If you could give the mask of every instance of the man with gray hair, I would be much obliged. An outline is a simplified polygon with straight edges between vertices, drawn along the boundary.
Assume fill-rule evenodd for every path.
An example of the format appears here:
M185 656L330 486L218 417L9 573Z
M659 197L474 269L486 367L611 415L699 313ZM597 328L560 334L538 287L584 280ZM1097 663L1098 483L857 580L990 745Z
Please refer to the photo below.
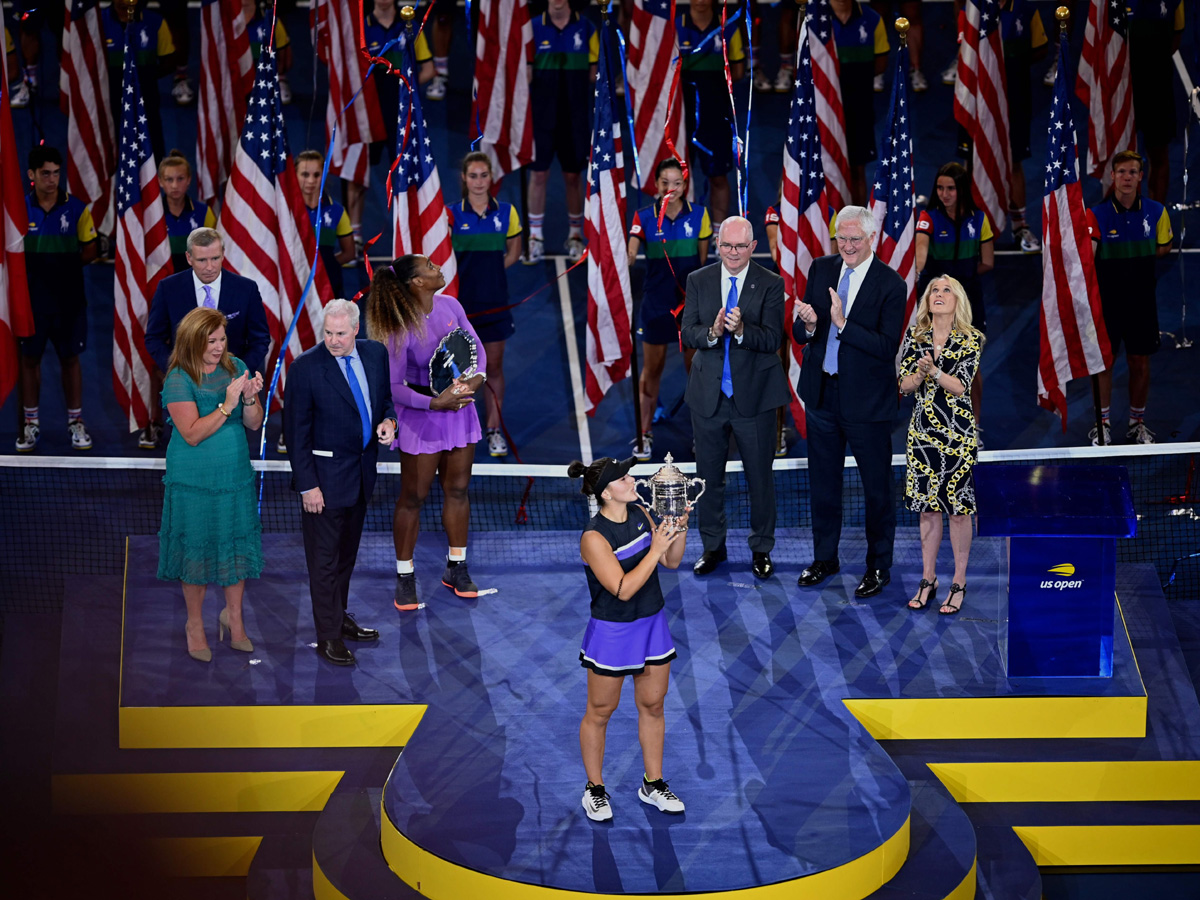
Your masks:
M847 444L857 463L865 497L867 549L867 571L854 592L859 598L877 595L890 580L895 524L891 463L891 427L899 407L895 359L903 332L907 289L904 280L872 253L876 229L873 213L861 206L846 206L836 217L837 254L816 259L810 268L804 300L797 302L792 329L794 340L805 347L798 390L806 413L814 562L799 575L799 586L812 587L839 571L838 547L842 522L842 478Z
M223 269L223 242L219 231L201 226L188 234L186 257L191 270L174 274L160 281L151 302L145 332L145 345L161 373L165 375L178 324L189 311L198 307L215 308L225 315L228 352L245 362L249 373L263 372L270 343L270 335L260 292L254 281ZM145 450L157 446L161 425L153 420L142 434L138 444ZM151 417L157 418L157 391Z
M784 299L782 278L751 261L756 244L750 221L734 215L721 224L718 247L720 262L692 272L687 281L681 333L682 346L696 349L685 395L692 417L698 475L706 480L706 489L697 505L704 552L692 568L696 575L707 575L726 559L725 471L731 434L742 459L749 493L752 565L754 576L766 580L775 570L769 553L773 550L776 510L772 466L776 444L776 410L788 402L787 382L778 355L783 338Z
M359 338L359 309L353 302L337 298L325 305L322 342L295 359L288 372L288 413L283 423L292 463L292 487L301 494L303 536L319 656L334 665L349 666L357 662L343 640L366 641L378 639L378 631L360 626L347 611L350 579L355 565L368 501L374 488L379 445L390 446L395 435L396 416L392 400L388 354L383 344Z

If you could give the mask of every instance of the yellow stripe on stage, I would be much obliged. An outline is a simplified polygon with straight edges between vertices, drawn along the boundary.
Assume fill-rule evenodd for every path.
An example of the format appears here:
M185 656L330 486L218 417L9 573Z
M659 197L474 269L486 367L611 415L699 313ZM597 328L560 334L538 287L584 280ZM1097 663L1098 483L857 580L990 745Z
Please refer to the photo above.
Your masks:
M131 858L161 874L177 877L245 877L262 840L262 836L240 836L242 837L164 838L131 843Z
M959 803L1060 802L1199 801L1200 797L1200 761L1145 761L1010 762L994 763L930 763L929 768Z
M1115 825L1111 826L1016 826L1013 830L1025 844L1038 866L1118 866L1141 865L1187 865L1200 863L1200 825L1148 825L1130 826Z
M976 895L977 877L977 861L973 860L970 870L963 879L944 900L974 900Z
M451 863L419 847L398 831L384 809L381 834L383 854L389 866L401 879L430 900L459 900L470 897L487 897L491 900L568 900L572 898L596 898L598 894L557 889L545 886L506 880ZM908 857L911 821L907 819L897 832L877 848L839 867L780 883L731 891L688 893L689 900L857 900L871 893L893 878ZM621 894L622 900L661 900L661 895Z
M336 888L322 870L314 852L312 861L313 879L313 894L314 900L349 900L346 895Z
M277 772L226 772L54 775L52 779L52 801L55 814L66 815L189 813L294 812L320 811L344 774L340 771L313 771Z
M408 742L426 710L426 705L362 704L327 706L150 707L123 707L119 709L120 748L127 749L307 748L403 746Z
M876 740L1046 738L1145 737L1146 696L1108 697L1051 697L1010 696L1006 697L893 699L887 698L846 699L842 702Z

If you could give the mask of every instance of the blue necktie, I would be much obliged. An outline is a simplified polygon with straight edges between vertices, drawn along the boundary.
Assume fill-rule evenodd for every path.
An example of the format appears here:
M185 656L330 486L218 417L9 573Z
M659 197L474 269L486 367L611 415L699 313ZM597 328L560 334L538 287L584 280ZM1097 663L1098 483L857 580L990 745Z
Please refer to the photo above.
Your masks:
M205 298L203 302L204 307L213 309L217 308L217 304L212 295L211 287L208 285L203 285L203 289L205 294Z
M837 330L831 322L828 334L824 360L824 371L831 375L838 375L838 357L839 343ZM850 277L852 271L851 267L846 267L838 286L837 292L841 302L843 315L845 315L848 301Z
M722 392L730 399L733 395L733 389L730 359L731 337L727 333L724 339L724 348L725 354L721 385ZM737 306L738 296L736 276L729 276L731 285L725 306L726 315Z
M372 434L371 419L361 387L351 365L351 356L342 357L349 385L360 414L363 434L363 448L367 447L370 442Z

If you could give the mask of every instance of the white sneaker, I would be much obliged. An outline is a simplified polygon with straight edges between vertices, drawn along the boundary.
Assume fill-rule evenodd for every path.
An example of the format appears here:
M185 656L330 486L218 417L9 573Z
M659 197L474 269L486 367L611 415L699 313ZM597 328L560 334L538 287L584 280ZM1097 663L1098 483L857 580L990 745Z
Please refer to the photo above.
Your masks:
M21 432L16 441L16 450L20 452L29 452L35 449L40 437L40 427L38 423L34 422L24 422Z
M957 57L946 68L942 70L940 77L943 84L950 85L954 85L957 80Z
M913 69L909 74L911 88L914 93L921 93L927 91L929 87L928 80L919 69Z
M1051 64L1043 78L1043 84L1048 87L1053 87L1057 78L1058 64L1057 58L1052 60Z
M430 100L439 101L444 99L446 95L446 84L448 76L436 74L432 80L427 84L425 94L426 99Z
M1131 442L1137 444L1152 444L1156 443L1154 433L1149 430L1140 420L1136 422L1130 422L1126 434L1126 439Z
M176 104L180 106L187 106L193 103L195 99L195 92L187 78L175 80L171 93Z
M876 93L883 93L885 88L884 81L884 77L881 73L873 77L873 91Z
M293 95L288 81L286 77L280 75L279 80L280 100L282 105L290 105L293 101Z
M1039 239L1034 234L1031 229L1026 226L1014 229L1013 235L1023 253L1031 254L1040 253L1042 249Z
M788 453L788 448L785 429L781 429L778 437L778 441L775 453L776 458L786 457Z
M584 791L582 798L582 805L589 819L596 821L610 821L613 816L608 796L603 785L594 785L589 782Z
M544 238L530 237L526 255L522 260L523 264L531 266L539 264L543 262L545 253L544 248Z
M632 456L639 461L646 461L651 459L653 439L651 432L643 432L642 437L641 451L637 447L637 443L636 438L633 442L634 448Z
M487 440L489 454L493 457L499 458L508 456L509 450L508 445L499 429L489 429L486 436Z
M568 238L565 247L567 252L568 260L573 263L578 261L583 255L585 243L582 237L578 235L573 235Z
M1111 432L1111 427L1109 422L1103 422L1103 441L1105 446L1112 445ZM1096 427L1093 426L1088 435L1090 442L1092 446L1099 446Z
M789 93L793 90L795 79L795 74L794 69L790 66L782 66L778 72L774 81L773 88L776 93Z
M162 426L152 422L139 433L139 449L152 450L158 448L162 430Z
M284 434L281 432L277 441L276 450L279 454L284 455L288 453Z
M642 787L639 789L638 796L644 803L655 806L661 811L672 814L684 813L685 807L682 801L670 790L666 781L661 778L653 782L643 781Z
M31 99L31 93L29 85L23 81L16 86L11 92L10 97L10 106L17 109L27 107Z
M753 73L752 81L754 90L760 92L770 92L774 90L773 84L770 78L760 69L756 68Z
M71 438L73 449L79 451L92 449L93 443L82 420L77 420L69 424L68 428Z
M24 79L31 91L36 92L39 86L39 69L37 64L24 66Z

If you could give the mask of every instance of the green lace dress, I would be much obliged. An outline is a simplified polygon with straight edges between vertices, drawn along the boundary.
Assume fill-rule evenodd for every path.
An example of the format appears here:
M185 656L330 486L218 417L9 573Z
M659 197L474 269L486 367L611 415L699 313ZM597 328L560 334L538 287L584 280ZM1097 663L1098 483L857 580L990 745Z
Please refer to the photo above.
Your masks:
M201 585L211 583L227 586L260 575L262 567L261 526L256 510L255 476L250 461L242 415L243 407L240 402L216 433L192 447L177 430L173 429L167 448L158 578ZM201 417L212 413L222 401L232 377L220 367L196 384L181 368L172 369L165 378L162 394L163 409L176 402L194 401ZM238 376L247 369L240 359L233 359Z

